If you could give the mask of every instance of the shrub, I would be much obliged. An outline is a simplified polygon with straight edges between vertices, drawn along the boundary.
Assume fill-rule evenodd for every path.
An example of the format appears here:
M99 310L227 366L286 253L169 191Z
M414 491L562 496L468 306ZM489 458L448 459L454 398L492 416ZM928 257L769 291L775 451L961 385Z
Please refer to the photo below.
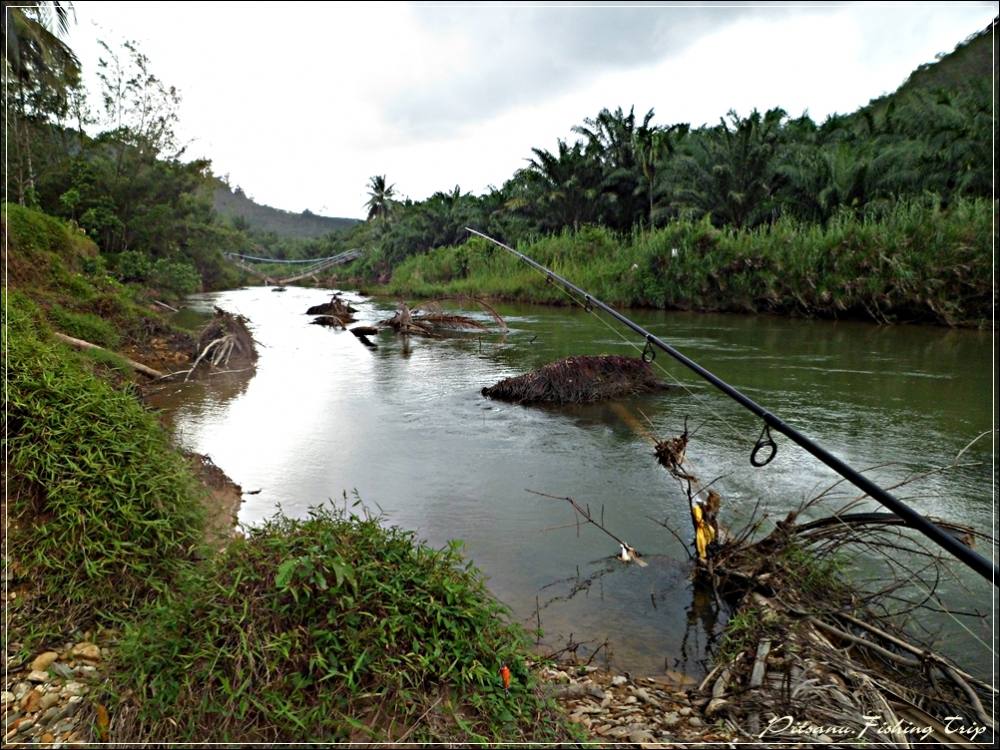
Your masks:
M65 346L46 341L40 332L37 310L16 291L8 296L8 407L10 500L9 553L33 594L13 610L28 643L98 621L115 620L172 583L178 570L190 560L201 538L202 516L199 492L182 458L171 448L164 430L130 393L119 391L96 377L84 359Z
M408 739L417 742L435 739L546 741L566 737L566 730L538 694L522 656L526 651L526 634L507 619L508 612L488 593L481 575L461 558L456 542L439 551L415 542L412 533L382 526L380 519L326 506L312 509L307 519L294 520L278 516L231 543L222 555L151 611L149 618L124 634L120 652L125 684L137 686L137 722L125 739L191 740L233 742L377 741L398 738L407 727L417 727ZM496 673L505 662L515 674L509 696L504 693ZM431 721L418 721L427 711L434 714Z
M179 296L190 294L198 291L201 286L201 278L196 268L189 263L183 261L160 258L153 265L148 277L149 284L160 290Z

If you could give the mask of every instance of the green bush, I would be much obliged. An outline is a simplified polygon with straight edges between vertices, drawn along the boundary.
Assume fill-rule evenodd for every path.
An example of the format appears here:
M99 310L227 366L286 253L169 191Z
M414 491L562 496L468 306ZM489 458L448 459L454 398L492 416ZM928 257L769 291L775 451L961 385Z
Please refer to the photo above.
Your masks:
M523 659L527 644L523 630L508 621L508 612L488 593L481 575L460 557L457 543L437 551L414 541L412 532L382 526L379 518L354 516L327 505L313 509L307 519L294 520L278 516L231 543L223 554L152 610L148 619L125 633L120 649L123 684L137 686L138 723L128 737L230 742L382 741L399 737L406 728L417 725L408 739L415 742L446 739L541 742L568 737L564 727L540 696ZM515 676L508 696L501 687L497 671L506 662ZM417 721L429 709L434 721Z
M153 265L148 277L149 283L157 289L178 296L182 296L199 291L201 284L201 278L197 269L189 263L183 261L160 258Z
M199 492L183 459L172 449L164 431L153 415L145 411L131 393L118 391L95 376L83 357L61 344L45 341L37 308L17 292L9 294L5 313L8 317L8 470L11 484L8 552L33 594L13 610L26 643L62 634L75 628L128 615L141 602L169 587L179 569L190 560L201 540L202 514Z
M144 282L148 279L152 270L152 263L148 255L139 251L129 250L118 254L115 260L116 275L121 281Z

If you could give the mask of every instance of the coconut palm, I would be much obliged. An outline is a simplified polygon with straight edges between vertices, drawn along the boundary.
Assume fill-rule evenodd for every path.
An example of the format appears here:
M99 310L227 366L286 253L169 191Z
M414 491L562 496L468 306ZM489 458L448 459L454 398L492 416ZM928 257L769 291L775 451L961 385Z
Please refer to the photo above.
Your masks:
M371 221L375 217L385 221L391 211L394 194L394 185L387 185L386 175L377 175L370 178L368 186L369 190L369 199L365 205L368 209L367 221Z
M3 18L3 33L5 38L4 65L4 78L11 73L21 79L31 76L37 77L70 70L78 77L79 71L79 62L71 49L57 35L67 33L73 12L72 3L64 2L23 2L17 7L5 6Z

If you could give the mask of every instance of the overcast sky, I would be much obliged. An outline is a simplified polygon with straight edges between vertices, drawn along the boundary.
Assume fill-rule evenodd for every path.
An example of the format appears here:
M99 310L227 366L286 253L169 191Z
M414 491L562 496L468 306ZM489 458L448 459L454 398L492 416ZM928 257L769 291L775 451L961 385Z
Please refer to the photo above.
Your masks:
M96 92L97 41L135 40L150 59L153 72L182 92L180 133L191 157L210 157L214 170L259 202L293 211L307 209L330 216L363 216L368 177L384 173L400 194L417 199L457 185L476 194L503 181L524 165L532 147L554 148L558 138L572 138L571 128L605 107L656 111L655 123L714 123L731 108L742 114L779 105L794 116L807 111L817 121L834 112L848 112L897 87L914 68L987 26L996 13L996 2L765 4L539 5L274 3L92 2L75 2L77 21L67 40L81 57L88 85Z

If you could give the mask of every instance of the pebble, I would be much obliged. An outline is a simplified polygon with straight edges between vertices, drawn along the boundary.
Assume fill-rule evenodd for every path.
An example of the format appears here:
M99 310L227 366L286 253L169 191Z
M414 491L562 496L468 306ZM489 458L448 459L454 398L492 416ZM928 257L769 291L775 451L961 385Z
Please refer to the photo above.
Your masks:
M678 711L679 715L686 717L691 715L693 710L692 708L685 706Z
M688 720L688 725L695 727L701 727L704 725L702 721L698 717L692 716Z
M39 670L33 670L28 674L27 679L28 681L38 683L43 683L49 681L49 676L47 672Z
M20 704L21 709L27 713L31 713L37 710L43 695L41 687L37 687L25 695Z
M2 704L4 708L11 703L13 703L16 699L13 693L8 691L3 691L2 696Z
M72 648L71 654L75 657L81 658L90 661L99 661L101 658L101 649L95 644L87 642L83 642L76 645Z
M7 714L4 718L4 728L7 729L15 722L23 716L23 713L19 711L15 711Z
M627 684L628 680L627 678L621 675L617 675L612 678L611 684L614 686L621 686Z
M59 655L56 651L47 651L38 655L31 663L30 668L34 671L41 671L43 672L48 669L50 665L58 659Z
M669 712L661 718L660 724L668 728L671 728L675 726L680 722L680 718L678 712Z
M61 677L67 679L73 678L76 674L74 669L68 665L61 662L57 662L52 665L52 670Z
M628 736L630 742L637 744L651 743L655 741L655 737L652 732L644 729L640 729L631 732Z
M60 734L71 731L74 727L77 721L76 717L68 717L61 720L50 728L50 731L55 734Z
M63 695L74 696L79 696L84 694L87 690L85 686L78 682L68 682L63 687L61 691Z

